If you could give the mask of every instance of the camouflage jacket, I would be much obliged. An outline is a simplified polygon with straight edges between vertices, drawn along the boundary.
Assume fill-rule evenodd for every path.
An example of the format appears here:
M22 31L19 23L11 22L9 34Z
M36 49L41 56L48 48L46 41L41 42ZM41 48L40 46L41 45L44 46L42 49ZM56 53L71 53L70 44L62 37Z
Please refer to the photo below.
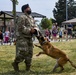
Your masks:
M21 16L17 18L16 23L16 37L21 38L32 38L32 36L30 32L30 29L35 26L34 21L34 19L30 16L27 14L23 14L25 15L21 15Z

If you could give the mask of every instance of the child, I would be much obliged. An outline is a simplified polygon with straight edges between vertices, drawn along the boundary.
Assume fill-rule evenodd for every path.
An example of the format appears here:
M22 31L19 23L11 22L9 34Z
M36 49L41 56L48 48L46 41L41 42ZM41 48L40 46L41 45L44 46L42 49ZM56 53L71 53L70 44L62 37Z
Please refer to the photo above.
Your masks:
M60 29L59 34L59 41L62 41L62 31Z

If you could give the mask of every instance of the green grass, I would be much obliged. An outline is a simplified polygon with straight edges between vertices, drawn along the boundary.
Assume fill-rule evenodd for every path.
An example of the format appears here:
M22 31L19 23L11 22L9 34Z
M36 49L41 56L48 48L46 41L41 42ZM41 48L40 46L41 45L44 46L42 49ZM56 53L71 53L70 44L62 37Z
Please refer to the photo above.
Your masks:
M31 71L32 69L34 71L34 73L30 72L31 73L27 73L25 70L25 66L24 62L20 63L19 66L19 67L21 71L20 73L16 73L13 69L12 65L11 64L13 61L15 57L15 46L0 46L0 75L76 75L76 70L68 63L64 66L65 70L61 73L60 74L56 73L52 74L54 73L51 73L52 70L56 62L56 60L46 55L42 55L38 57L36 57L36 54L40 51L42 50L36 47L34 47L33 53L34 51L32 61ZM65 52L68 56L74 63L75 65L76 63L75 64L76 60L76 40L72 40L74 41L62 42L58 42L52 43L52 44ZM58 69L57 72L59 69L58 67Z

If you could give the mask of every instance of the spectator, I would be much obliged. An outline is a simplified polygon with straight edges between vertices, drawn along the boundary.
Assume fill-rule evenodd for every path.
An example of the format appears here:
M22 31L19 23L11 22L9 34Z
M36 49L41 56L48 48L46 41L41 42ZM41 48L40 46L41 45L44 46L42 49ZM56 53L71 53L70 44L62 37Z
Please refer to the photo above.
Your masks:
M51 31L52 30L48 29L49 33L49 39L51 39Z
M57 26L54 24L52 28L52 37L54 41L57 41L57 32L58 34Z
M67 33L68 31L67 35L68 33L68 39L72 39L72 35L73 25L70 23L67 28Z
M11 33L11 37L10 35L12 42L14 42L14 31L12 29Z
M3 44L3 34L1 30L0 31L0 40L2 46Z
M67 31L68 30L64 29L63 34L63 38L67 40L66 41L68 40L67 35Z
M10 34L9 36L10 33L7 27L6 30L4 34L5 38L5 43L8 43L9 41Z
M50 41L50 37L49 39L50 33L48 29L46 29L45 32L45 37L46 37L48 41Z
M59 41L62 41L62 30L60 28L59 33Z

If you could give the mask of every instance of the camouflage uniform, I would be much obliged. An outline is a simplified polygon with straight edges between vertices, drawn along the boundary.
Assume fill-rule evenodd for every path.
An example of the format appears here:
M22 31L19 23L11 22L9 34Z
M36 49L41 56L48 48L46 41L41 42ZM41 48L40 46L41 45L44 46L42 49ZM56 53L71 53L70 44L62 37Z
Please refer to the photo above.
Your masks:
M16 45L18 48L17 47L18 52L13 64L12 64L15 70L18 70L18 63L23 62L21 61L26 60L24 61L26 65L26 70L29 70L31 65L31 61L33 53L33 48L32 35L30 32L30 29L35 26L34 21L32 17L25 13L25 14L19 17L18 18L16 24L17 24L16 27L16 36L17 38Z

